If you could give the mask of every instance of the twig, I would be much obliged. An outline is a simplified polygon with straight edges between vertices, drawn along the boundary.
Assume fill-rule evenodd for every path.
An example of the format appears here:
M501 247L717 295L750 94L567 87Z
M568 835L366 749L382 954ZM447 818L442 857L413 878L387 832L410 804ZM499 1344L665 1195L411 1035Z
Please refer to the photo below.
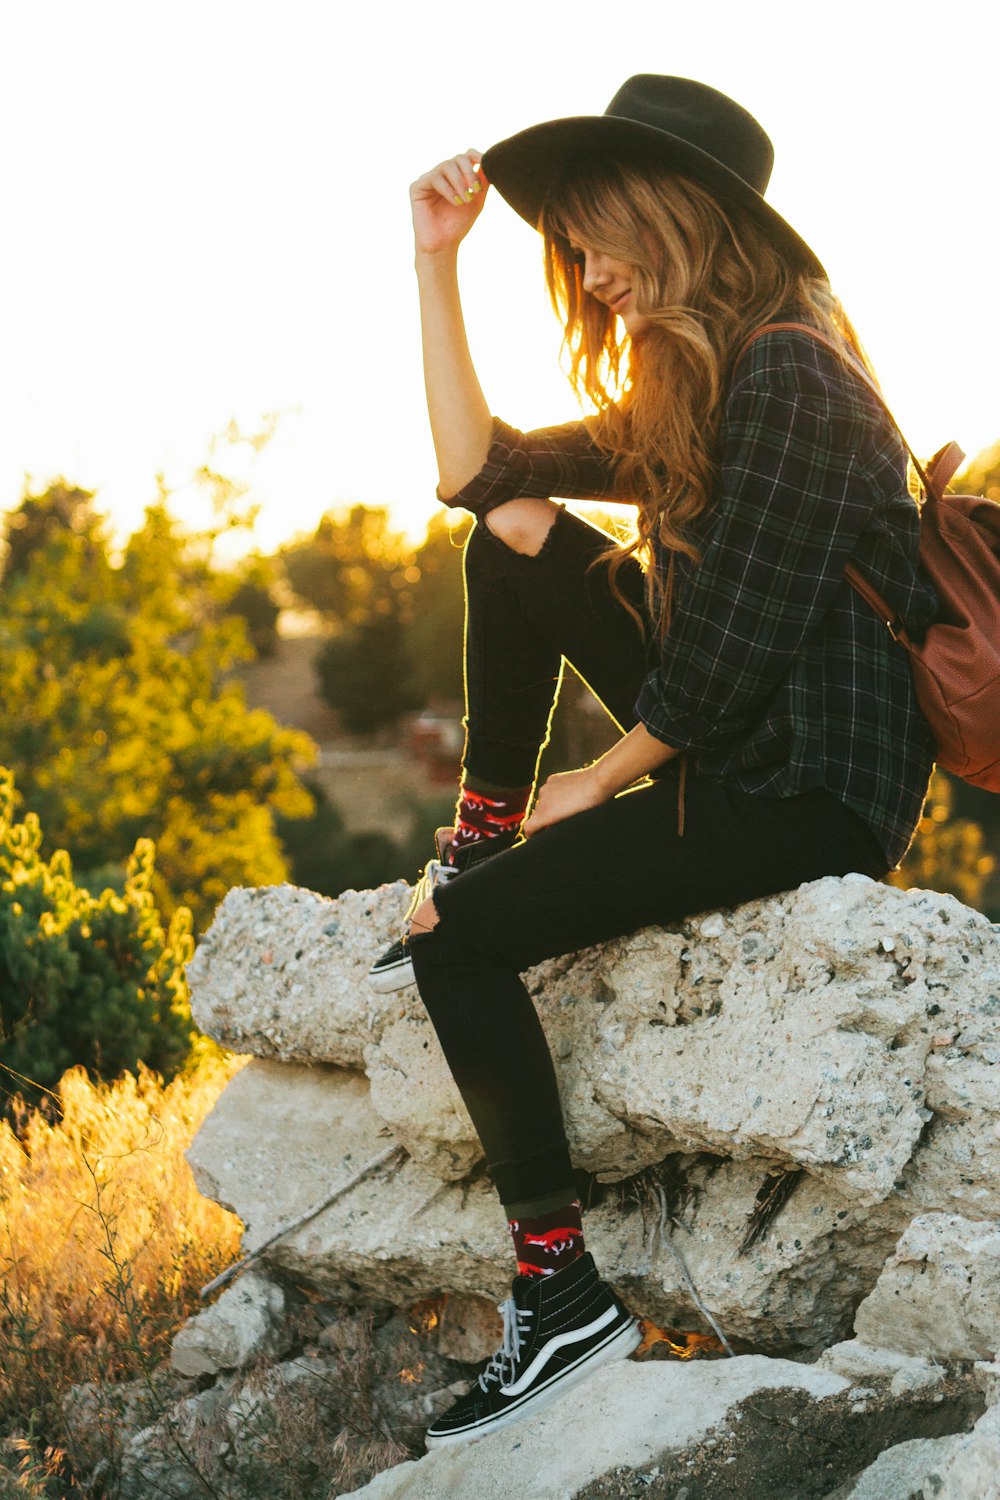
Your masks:
M342 1183L321 1201L279 1228L251 1253L233 1264L203 1287L198 1295L204 1300L212 1291L226 1284L238 1274L259 1259L275 1242L316 1216L341 1196L363 1180L384 1164L394 1159L401 1160L406 1154L404 1147L397 1142L373 1158L348 1179Z
M667 1218L667 1206L666 1197L661 1185L655 1182L652 1186L660 1205L660 1218L657 1232L661 1244L665 1245L675 1260L690 1291L696 1306L707 1321L729 1357L736 1357L733 1349L715 1318L704 1303L692 1278L681 1254L664 1231Z
M737 1252L740 1257L745 1256L766 1231L772 1220L780 1211L798 1184L803 1174L800 1168L780 1169L768 1175L757 1193L754 1206L748 1217L748 1226Z

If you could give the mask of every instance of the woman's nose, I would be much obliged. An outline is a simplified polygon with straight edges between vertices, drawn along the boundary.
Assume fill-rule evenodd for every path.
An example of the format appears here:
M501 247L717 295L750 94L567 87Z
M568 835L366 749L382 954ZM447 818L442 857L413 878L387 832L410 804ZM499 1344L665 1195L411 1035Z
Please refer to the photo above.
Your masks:
M587 251L585 257L585 264L583 281L584 291L591 292L608 283L610 276L607 257L599 253Z

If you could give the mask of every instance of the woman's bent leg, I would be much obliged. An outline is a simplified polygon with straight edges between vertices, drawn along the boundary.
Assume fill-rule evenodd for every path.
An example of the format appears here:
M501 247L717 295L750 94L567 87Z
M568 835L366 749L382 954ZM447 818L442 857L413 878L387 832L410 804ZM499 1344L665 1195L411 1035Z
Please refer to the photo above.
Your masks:
M676 787L669 777L563 822L485 863L434 894L441 921L432 933L413 940L413 963L420 992L481 1141L508 1216L541 1213L572 1195L571 1169L554 1069L540 1021L518 973L541 960L695 912L788 889L820 876L857 870L880 878L886 864L871 833L854 814L822 789L785 800L751 797L696 778L688 784L688 828L682 839L676 833Z
M567 511L559 510L540 552L532 556L516 552L491 532L488 521L479 523L470 535L466 551L466 745L462 766L476 786L520 787L532 785L557 695L564 655L581 675L623 729L635 723L634 705L647 667L646 648L640 627L609 588L607 564L598 560L611 544L607 535ZM619 572L620 587L640 616L643 611L643 579L637 563L630 558Z

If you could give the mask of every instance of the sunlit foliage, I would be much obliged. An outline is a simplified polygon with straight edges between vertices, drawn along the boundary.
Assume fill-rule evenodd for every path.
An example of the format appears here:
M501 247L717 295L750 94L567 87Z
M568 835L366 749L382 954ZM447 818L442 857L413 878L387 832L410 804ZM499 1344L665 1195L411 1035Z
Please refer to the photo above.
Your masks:
M949 777L935 771L922 818L913 844L898 870L889 876L889 883L904 889L917 886L955 895L964 904L980 910L984 908L987 884L997 862L988 849L982 827L971 819L953 816L953 789Z
M96 895L75 883L68 854L60 849L48 861L41 857L42 829L34 812L14 822L14 778L0 766L0 1097L33 1085L53 1086L67 1067L80 1063L97 1075L111 1076L142 1061L160 1069L175 1071L189 1051L192 1033L183 967L193 952L190 912L178 906L166 928L151 896L155 852L150 840L139 840L127 862L123 893L107 889Z
M227 1081L242 1063L207 1046L168 1087L144 1068L109 1085L93 1085L81 1068L68 1072L59 1083L57 1111L23 1113L14 1129L0 1121L0 1435L19 1435L21 1451L31 1458L32 1439L41 1436L41 1447L66 1446L62 1398L78 1382L146 1379L167 1353L171 1334L198 1305L198 1289L239 1255L239 1220L199 1194L182 1154ZM114 1450L114 1410L102 1406L97 1392L89 1441ZM40 1486L31 1493L61 1495L65 1490ZM92 1464L101 1452L86 1455Z
M227 612L240 579L214 570L204 537L182 535L163 500L148 509L144 524L129 541L120 562L113 562L105 527L87 503L77 503L67 524L60 524L64 485L26 500L8 521L9 548L25 529L18 522L30 504L32 546L6 555L8 573L0 609L0 648L5 664L4 692L0 698L0 758L16 771L19 795L38 814L50 845L70 849L82 882L120 884L125 863L138 837L151 837L159 848L153 889L158 905L168 914L178 905L189 906L201 928L230 885L280 882L287 872L273 816L306 817L312 804L299 775L314 759L315 747L305 734L280 726L266 710L249 710L234 670L251 652L243 620ZM38 519L48 503L57 508L57 521L48 528Z
M957 493L980 494L1000 503L1000 440L978 454L955 478L952 487Z

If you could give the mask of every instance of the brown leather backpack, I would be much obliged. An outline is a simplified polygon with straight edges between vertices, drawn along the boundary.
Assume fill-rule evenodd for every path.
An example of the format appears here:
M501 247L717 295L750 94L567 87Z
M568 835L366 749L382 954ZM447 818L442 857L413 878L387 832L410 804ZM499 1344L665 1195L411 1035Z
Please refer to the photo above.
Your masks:
M923 468L903 438L924 490L919 543L921 562L940 599L938 622L929 627L922 642L915 642L874 586L850 563L844 575L909 654L917 700L936 739L938 765L974 785L1000 793L1000 504L984 497L943 493L965 456L956 443L948 443ZM791 330L803 332L842 356L836 345L811 325L787 322L765 325L749 337L739 354L765 332ZM862 366L851 359L851 367L885 405L879 391Z

